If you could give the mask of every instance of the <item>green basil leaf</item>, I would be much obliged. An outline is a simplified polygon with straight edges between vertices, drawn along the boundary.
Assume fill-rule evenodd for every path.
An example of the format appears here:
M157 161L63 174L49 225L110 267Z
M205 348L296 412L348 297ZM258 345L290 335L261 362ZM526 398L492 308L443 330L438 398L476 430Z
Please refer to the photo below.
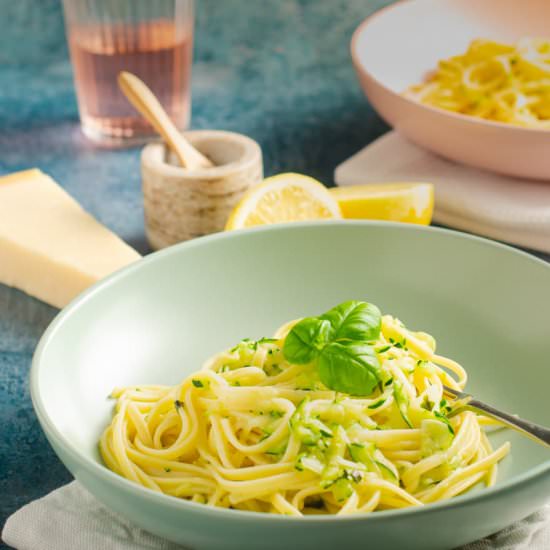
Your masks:
M302 319L293 327L287 336L283 348L283 353L285 357L290 363L297 364L306 364L311 362L318 356L320 351L327 342L330 326L330 322L317 318L312 317Z
M331 342L324 347L319 357L318 371L321 382L330 389L354 395L367 395L371 394L380 381L380 364L372 347L367 344L349 341Z
M318 318L329 321L331 328L329 338L331 341L340 340L350 340L362 342L368 342L376 340L379 336L381 328L381 311L374 305L369 303L356 301L349 301L341 303Z

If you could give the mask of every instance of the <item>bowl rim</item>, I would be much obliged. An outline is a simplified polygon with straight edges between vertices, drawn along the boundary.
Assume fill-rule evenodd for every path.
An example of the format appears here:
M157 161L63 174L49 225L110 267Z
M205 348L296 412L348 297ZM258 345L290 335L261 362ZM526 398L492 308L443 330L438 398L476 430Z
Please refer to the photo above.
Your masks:
M209 181L227 177L248 169L256 163L261 162L262 152L258 142L246 135L236 132L225 130L194 129L196 130L186 130L181 132L193 145L203 145L209 142L216 143L230 143L241 146L240 155L231 161L208 168L197 168L190 170L167 162L164 157L168 147L162 139L154 139L145 144L141 150L140 155L141 170L148 169L154 177L168 177L185 182L189 180L193 182L199 179Z
M360 54L358 50L358 43L361 36L365 30L372 22L375 19L387 12L394 10L400 9L403 4L410 4L417 3L422 0L397 0L396 2L378 9L365 18L356 28L352 35L350 46L350 50L352 61L357 73L367 78L393 97L394 99L401 100L434 115L447 116L453 120L471 125L475 127L489 127L512 133L523 133L526 135L532 135L537 134L550 136L550 129L540 128L533 128L510 124L504 122L487 120L469 115L458 113L429 105L414 100L402 94L396 92L373 75L362 62Z
M344 516L330 515L310 515L298 517L213 507L157 492L124 478L80 451L56 426L47 414L40 388L39 380L42 358L50 342L65 322L69 321L72 314L105 288L126 277L146 264L157 261L157 259L212 242L266 232L279 232L299 230L315 230L320 227L335 226L382 227L424 233L438 233L452 238L469 240L488 247L500 249L542 267L550 272L550 263L522 250L502 243L460 231L445 228L392 222L365 220L325 220L319 221L284 223L213 234L175 245L152 253L104 278L82 293L56 315L40 339L33 356L30 372L30 392L32 403L42 429L48 438L76 463L93 476L99 476L103 482L160 506L207 515L214 519L238 519L260 521L285 523L299 521L305 523L331 522L342 523L370 520L374 518L387 519L412 515L419 516L434 511L460 508L472 502L483 502L504 493L513 492L520 486L537 481L550 472L550 459L510 479L474 493L470 492L442 501L438 501L419 507L412 506L400 509L379 511L374 514L356 514Z

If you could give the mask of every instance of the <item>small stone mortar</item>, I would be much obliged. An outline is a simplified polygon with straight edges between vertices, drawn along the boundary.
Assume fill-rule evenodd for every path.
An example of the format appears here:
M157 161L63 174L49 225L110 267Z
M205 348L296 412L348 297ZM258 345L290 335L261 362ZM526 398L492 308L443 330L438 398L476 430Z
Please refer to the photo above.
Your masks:
M159 249L200 236L223 230L228 216L247 190L262 180L263 176L262 152L257 142L246 136L232 132L212 130L185 131L185 138L216 165L212 168L190 170L182 168L163 142L149 143L142 151L141 161L146 233L149 243L153 249Z

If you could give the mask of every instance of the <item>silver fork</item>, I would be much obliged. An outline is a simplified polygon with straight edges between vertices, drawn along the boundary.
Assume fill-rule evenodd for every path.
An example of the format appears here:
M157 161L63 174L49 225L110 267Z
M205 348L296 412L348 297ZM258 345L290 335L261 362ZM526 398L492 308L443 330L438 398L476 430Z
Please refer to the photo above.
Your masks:
M469 410L482 413L501 422L507 426L527 436L538 443L550 447L550 429L499 410L476 399L470 394L452 389L447 386L443 386L444 394L457 400L458 407L453 409L449 414L449 418L465 410Z

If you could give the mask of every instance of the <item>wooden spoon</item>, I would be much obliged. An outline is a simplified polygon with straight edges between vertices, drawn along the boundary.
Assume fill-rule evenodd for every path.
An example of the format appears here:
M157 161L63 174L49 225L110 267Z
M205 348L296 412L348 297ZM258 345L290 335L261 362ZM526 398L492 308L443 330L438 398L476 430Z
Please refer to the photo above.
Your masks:
M118 84L121 90L132 104L155 129L161 136L176 155L183 167L192 170L213 167L213 163L190 144L172 122L156 97L146 84L134 74L123 71L118 74Z

